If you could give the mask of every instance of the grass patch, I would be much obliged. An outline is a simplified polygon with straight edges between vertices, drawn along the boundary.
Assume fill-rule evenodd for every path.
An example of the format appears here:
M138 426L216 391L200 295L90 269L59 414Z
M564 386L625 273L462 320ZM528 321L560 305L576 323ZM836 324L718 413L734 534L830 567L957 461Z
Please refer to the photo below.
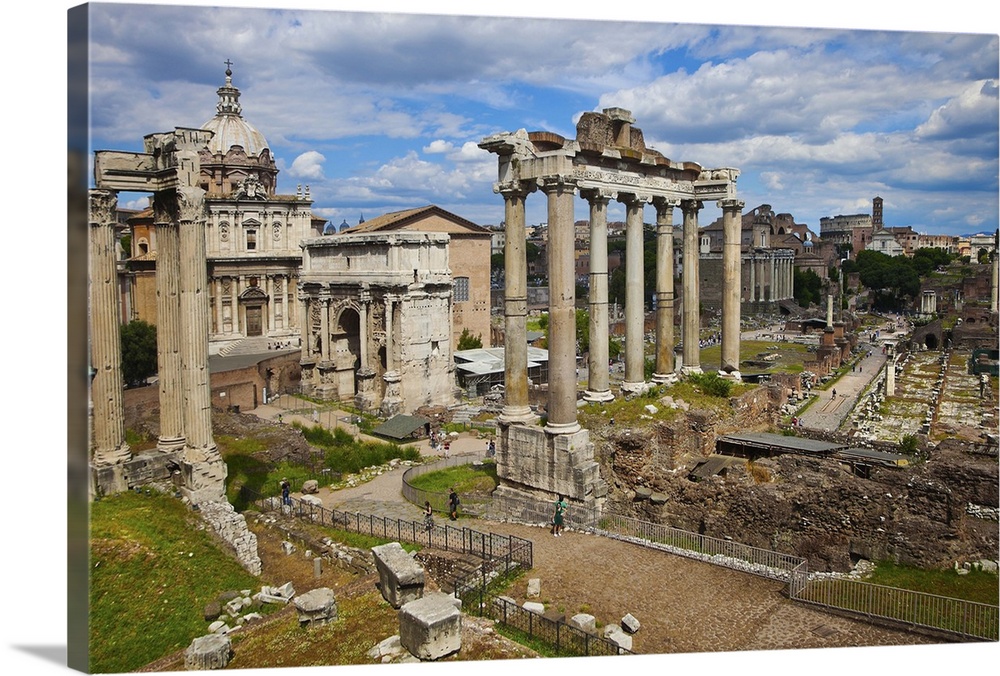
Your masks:
M965 575L959 575L954 569L940 570L927 570L902 566L892 563L878 563L873 574L867 581L876 584L905 589L992 605L997 605L1000 594L1000 577L995 574L974 570Z
M257 496L272 497L280 494L280 483L283 478L288 478L293 491L299 491L306 480L322 478L321 469L328 469L336 475L356 473L367 467L380 466L394 459L421 461L420 452L413 446L390 443L361 441L340 427L331 431L319 425L308 427L293 422L294 427L300 429L308 442L319 450L312 465L284 461L273 466L264 456L268 448L268 438L220 436L215 439L228 470L227 498L239 512L245 510Z
M225 590L257 589L262 581L247 572L231 557L219 550L197 515L177 499L151 491L123 493L95 501L91 506L90 567L90 672L120 673L132 671L174 651L187 647L194 638L205 634L204 606Z
M460 465L426 473L412 478L408 482L416 488L429 492L448 493L453 485L459 494L490 494L498 484L496 464L491 461L484 461L480 467L470 465Z
M296 613L289 613L287 617L261 631L234 634L234 658L228 667L241 669L374 664L367 652L385 637L398 633L398 614L376 591L357 596L337 597L338 620L318 627L300 628Z

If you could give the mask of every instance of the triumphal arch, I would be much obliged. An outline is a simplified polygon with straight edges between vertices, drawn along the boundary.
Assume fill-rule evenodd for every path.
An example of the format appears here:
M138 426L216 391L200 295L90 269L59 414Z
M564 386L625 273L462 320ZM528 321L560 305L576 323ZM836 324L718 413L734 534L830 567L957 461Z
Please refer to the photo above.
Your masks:
M590 333L589 378L584 400L600 402L615 398L609 386L608 347L607 205L614 199L626 208L625 377L619 395L628 397L646 390L651 385L644 380L643 207L651 203L656 210L656 350L653 383L668 383L679 375L702 373L699 352L699 264L698 215L705 201L717 201L724 214L722 355L719 373L729 378L739 378L740 283L740 227L743 204L736 196L737 168L704 169L696 163L674 161L648 147L630 111L612 107L600 113L584 113L577 125L577 139L567 139L554 133L517 131L485 137L478 146L498 156L499 171L494 191L504 197L506 230L505 261L505 403L500 419L501 443L496 456L501 487L495 493L511 505L550 499L559 493L581 507L600 507L606 492L587 431L577 421L574 250L574 197L586 198L590 209ZM541 191L547 199L549 294L549 387L544 426L529 407L526 346L527 290L525 247L525 201L534 191ZM682 365L678 368L674 359L673 209L679 206L683 215Z

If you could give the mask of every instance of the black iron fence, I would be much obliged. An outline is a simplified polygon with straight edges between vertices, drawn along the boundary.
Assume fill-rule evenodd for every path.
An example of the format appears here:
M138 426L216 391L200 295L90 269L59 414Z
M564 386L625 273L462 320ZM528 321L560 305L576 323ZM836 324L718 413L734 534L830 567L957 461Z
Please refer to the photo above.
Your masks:
M386 517L327 508L299 498L289 497L286 505L280 497L266 497L247 488L250 498L250 504L260 512L279 511L285 514L308 520L323 526L387 540L403 541L460 553L474 555L488 561L497 560L504 561L507 567L532 568L532 541L514 536L477 531L466 527L456 527L443 523L428 528L424 522L400 518Z

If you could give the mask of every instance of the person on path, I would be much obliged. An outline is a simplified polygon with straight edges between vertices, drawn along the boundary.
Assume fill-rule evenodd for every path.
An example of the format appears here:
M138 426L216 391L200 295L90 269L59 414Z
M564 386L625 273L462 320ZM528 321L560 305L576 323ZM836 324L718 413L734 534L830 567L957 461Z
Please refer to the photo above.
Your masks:
M448 500L449 508L449 518L453 521L457 520L457 512L460 501L454 487L451 487Z
M563 527L565 510L569 507L560 493L554 506L555 508L553 522L553 535L557 537L561 536L561 531Z
M429 501L425 501L424 514L424 523L425 531L429 532L433 529L434 525L433 518L433 511L431 505Z
M290 490L290 484L287 478L283 478L280 485L281 487L282 504L289 506L291 505Z
M446 460L450 457L450 441L445 441L443 447L443 455Z
M832 398L834 398L834 400L837 396L837 392L835 388L832 391Z

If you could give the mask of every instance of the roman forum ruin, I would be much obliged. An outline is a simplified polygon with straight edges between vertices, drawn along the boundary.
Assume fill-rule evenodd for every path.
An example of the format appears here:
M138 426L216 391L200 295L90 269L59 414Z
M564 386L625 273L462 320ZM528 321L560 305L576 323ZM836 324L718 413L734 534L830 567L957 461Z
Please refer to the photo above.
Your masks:
M723 211L723 278L721 375L739 379L741 223L742 202L736 198L737 168L705 169L693 162L674 162L646 145L630 111L612 107L600 113L584 113L577 125L577 139L566 139L554 133L517 131L485 137L478 146L498 156L498 179L493 190L504 197L506 230L505 261L505 405L499 418L500 440L496 462L501 483L495 495L511 504L563 495L574 504L598 508L606 494L588 433L577 421L573 199L576 193L588 201L590 212L590 368L585 400L600 402L614 398L609 386L608 351L607 205L613 198L626 207L625 376L621 395L632 396L649 388L644 378L643 283L642 229L644 204L652 203L656 210L657 269L654 383L667 383L676 378L674 361L673 210L679 205L683 215L682 375L702 373L699 355L699 263L698 213L706 200L716 200ZM546 195L549 233L549 386L544 427L529 407L527 368L527 267L525 253L525 200L537 189Z
M91 494L123 491L142 473L179 471L181 479L180 491L192 503L225 501L224 486L227 470L213 438L208 360L209 302L205 240L205 191L199 187L200 173L199 151L210 141L212 131L176 127L174 131L144 136L144 153L97 151L94 156L95 189L90 191L90 253L93 428L94 451ZM125 440L120 345L118 321L120 300L114 278L108 275L115 267L113 237L117 191L152 192L158 236L157 285L157 336L160 420L157 461L131 460Z

